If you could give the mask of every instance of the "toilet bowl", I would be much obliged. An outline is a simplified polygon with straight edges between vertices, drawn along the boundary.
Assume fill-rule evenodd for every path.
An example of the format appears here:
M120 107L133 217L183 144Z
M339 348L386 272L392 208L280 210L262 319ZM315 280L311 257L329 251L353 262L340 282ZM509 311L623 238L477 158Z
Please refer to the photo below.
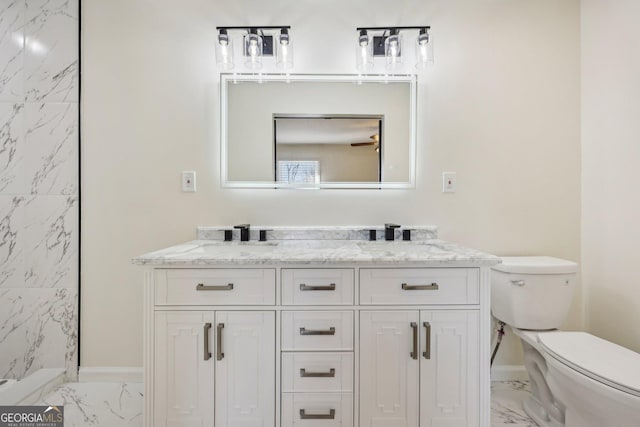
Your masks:
M498 319L506 323L521 340L524 352L524 363L530 378L531 394L522 405L531 418L542 427L623 427L640 425L640 354L584 332L569 332L557 330L567 316L573 294L577 264L552 257L504 257L502 264L495 266L492 272L492 314Z

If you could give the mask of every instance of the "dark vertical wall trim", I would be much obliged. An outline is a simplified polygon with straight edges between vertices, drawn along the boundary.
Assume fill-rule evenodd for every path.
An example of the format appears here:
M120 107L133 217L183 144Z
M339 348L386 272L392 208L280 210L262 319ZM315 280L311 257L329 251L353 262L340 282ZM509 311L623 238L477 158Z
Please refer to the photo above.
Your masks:
M79 90L78 107L78 290L77 341L77 358L78 370L80 369L81 363L81 301L82 279L81 270L82 248L82 177L82 148L81 144L82 136L81 128L82 92L82 52L81 48L82 44L82 0L79 0L78 8L78 86Z

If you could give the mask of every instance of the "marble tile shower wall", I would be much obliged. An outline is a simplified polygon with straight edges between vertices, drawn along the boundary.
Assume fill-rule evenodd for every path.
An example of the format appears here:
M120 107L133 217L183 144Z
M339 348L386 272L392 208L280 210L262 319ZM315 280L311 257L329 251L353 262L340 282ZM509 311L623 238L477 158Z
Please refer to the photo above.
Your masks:
M66 367L70 379L75 379L77 368L78 259L79 243L78 208L79 180L78 126L79 90L79 0L0 0L0 378L21 378L42 367Z

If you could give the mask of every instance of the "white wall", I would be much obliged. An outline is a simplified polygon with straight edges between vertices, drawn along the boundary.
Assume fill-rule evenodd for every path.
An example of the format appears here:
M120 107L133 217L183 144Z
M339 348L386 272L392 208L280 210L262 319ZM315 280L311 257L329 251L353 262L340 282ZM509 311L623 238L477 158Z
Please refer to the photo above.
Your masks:
M640 352L640 330L636 325L640 323L640 270L638 270L640 238L638 219L640 212L640 192L637 187L640 182L640 32L637 19L640 15L640 3L636 0L583 0L581 4L582 22L582 189L582 267L585 292L585 318L589 330L597 335Z
M371 224L389 222L438 225L443 238L498 254L546 254L579 261L580 202L579 85L579 0L456 0L341 1L277 0L271 2L204 0L168 1L114 0L83 2L82 143L82 366L141 366L142 328L142 272L129 261L136 255L193 238L196 225L221 225L245 222L268 225ZM296 42L296 73L353 73L356 26L431 24L434 32L436 67L419 74L418 103L418 152L416 189L385 191L351 190L332 191L222 190L219 181L218 79L214 56L215 25L291 25ZM198 171L198 193L180 193L181 170ZM458 172L458 193L441 194L441 172ZM575 310L568 325L580 325L580 310ZM504 352L501 362L516 363L517 359Z

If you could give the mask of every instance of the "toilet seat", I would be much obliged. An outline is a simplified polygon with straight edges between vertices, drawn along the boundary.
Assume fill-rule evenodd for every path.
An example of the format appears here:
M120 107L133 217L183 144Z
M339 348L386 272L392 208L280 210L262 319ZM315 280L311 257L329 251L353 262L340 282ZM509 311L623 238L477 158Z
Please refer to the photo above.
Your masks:
M559 331L538 334L538 341L547 354L567 366L595 380L625 393L640 397L640 354L605 340L584 332L566 332Z

